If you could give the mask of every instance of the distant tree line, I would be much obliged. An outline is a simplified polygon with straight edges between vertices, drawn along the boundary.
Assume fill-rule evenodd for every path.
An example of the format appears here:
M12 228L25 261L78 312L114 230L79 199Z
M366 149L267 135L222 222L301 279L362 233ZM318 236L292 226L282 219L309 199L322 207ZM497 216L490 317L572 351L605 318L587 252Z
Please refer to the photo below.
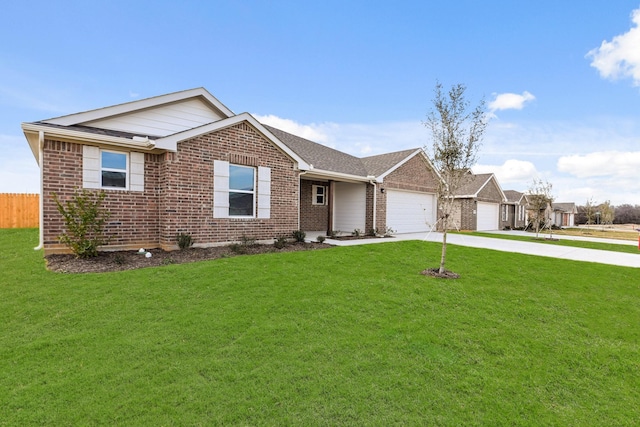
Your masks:
M623 204L618 206L612 206L607 202L596 205L589 201L584 206L577 206L578 212L575 217L575 224L627 224L640 224L640 205Z

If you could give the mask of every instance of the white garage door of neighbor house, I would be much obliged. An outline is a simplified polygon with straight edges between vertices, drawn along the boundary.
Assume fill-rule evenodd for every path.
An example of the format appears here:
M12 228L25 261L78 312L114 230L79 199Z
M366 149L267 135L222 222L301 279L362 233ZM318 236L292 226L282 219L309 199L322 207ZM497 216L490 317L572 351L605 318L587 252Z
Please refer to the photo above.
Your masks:
M425 232L430 230L435 226L436 216L435 207L436 209L435 195L431 194L394 190L387 190L387 225L397 233Z
M477 205L477 226L476 230L480 231L497 230L499 229L499 204L478 202Z

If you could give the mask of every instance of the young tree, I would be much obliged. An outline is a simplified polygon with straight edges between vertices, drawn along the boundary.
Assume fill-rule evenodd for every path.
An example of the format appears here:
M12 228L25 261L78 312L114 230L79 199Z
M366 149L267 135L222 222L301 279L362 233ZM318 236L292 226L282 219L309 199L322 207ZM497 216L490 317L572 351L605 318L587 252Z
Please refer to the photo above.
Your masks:
M604 225L612 225L615 217L615 211L609 200L608 200L599 205L600 218L603 229L604 229Z
M469 109L469 103L465 97L466 86L459 84L452 86L448 93L444 93L442 84L437 82L434 92L433 107L427 116L427 120L423 123L431 132L432 147L424 147L429 154L430 160L441 175L441 179L437 191L441 225L443 230L441 258L438 274L445 275L445 269L447 242L447 231L449 227L449 220L454 207L454 198L456 191L470 179L469 169L475 164L483 135L488 123L484 99L473 109Z
M590 225L594 223L595 218L596 214L596 207L594 203L593 198L591 198L587 200L587 201L584 209L586 220L587 229L589 229Z
M548 213L554 198L551 195L552 186L549 182L534 178L526 199L529 201L530 217L536 230L536 238L538 238L540 229L549 223L549 228L551 231L551 220Z

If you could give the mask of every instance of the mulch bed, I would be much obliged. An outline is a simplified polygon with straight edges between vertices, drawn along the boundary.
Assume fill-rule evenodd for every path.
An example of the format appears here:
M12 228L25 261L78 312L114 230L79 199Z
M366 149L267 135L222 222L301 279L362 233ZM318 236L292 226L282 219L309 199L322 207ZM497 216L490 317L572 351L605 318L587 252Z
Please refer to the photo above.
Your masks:
M105 272L119 271L174 264L179 264L207 260L211 260L241 255L314 250L333 247L331 245L312 242L297 242L289 243L279 250L273 245L254 244L250 245L235 245L205 248L192 248L167 252L160 249L150 249L151 257L147 258L144 253L142 254L137 251L100 252L98 257L83 259L71 254L59 254L49 255L45 257L48 270L57 272L72 273Z
M460 277L460 275L451 271L447 270L446 269L443 273L439 273L439 268L430 268L422 271L421 274L423 275L440 278L451 279L456 279Z

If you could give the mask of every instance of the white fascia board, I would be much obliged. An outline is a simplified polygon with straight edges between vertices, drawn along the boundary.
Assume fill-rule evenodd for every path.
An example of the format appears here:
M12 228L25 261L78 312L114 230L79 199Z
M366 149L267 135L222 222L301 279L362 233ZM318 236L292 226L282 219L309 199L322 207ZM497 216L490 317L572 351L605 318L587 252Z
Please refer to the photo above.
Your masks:
M210 104L228 117L232 116L235 114L204 88L196 88L188 90L158 96L116 105L74 114L44 120L41 122L67 126L75 125L87 122L124 114L136 111L197 97L203 98Z
M47 127L49 126L30 123L23 123L22 126L23 131L35 155L34 147L32 145L33 135L41 131L44 132L45 138L59 139L82 143L93 143L102 144L135 149L146 151L150 151L156 148L154 140L137 141L133 139L96 134L59 128Z
M171 151L177 151L177 144L182 141L239 124L240 123L246 121L259 132L262 134L276 146L298 164L298 168L302 170L308 170L312 167L298 155L283 143L252 116L248 113L243 113L227 118L212 123L164 137L156 140L156 148L165 149Z

